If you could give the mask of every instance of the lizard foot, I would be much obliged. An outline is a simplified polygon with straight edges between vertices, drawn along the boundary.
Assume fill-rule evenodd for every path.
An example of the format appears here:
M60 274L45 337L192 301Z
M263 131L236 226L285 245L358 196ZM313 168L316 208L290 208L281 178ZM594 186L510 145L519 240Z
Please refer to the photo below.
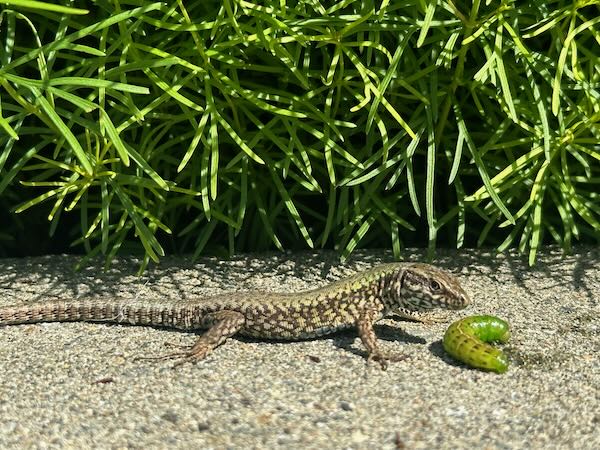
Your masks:
M184 350L188 350L191 348L190 345L186 344L177 344L167 341L163 343L163 346L167 348L180 350L183 352Z
M367 363L370 363L372 361L377 361L380 365L382 370L386 371L390 361L391 362L398 362L407 359L407 355L396 355L390 356L384 355L380 353L371 353L367 359Z
M370 353L367 359L367 364L368 364L372 361L378 361L380 365L382 370L387 370L389 358L382 354L383 353L376 352L378 353Z
M190 350L186 352L173 354L175 358L180 358L172 367L175 368L180 366L188 362L196 363L197 362L204 359L213 348L206 346L200 346L196 343Z
M194 363L205 358L212 348L197 346L197 345L190 348L189 346L180 346L188 350L184 351L176 352L159 356L141 357L137 357L136 360L151 360L158 361L178 359L178 361L172 366L175 368L188 362Z

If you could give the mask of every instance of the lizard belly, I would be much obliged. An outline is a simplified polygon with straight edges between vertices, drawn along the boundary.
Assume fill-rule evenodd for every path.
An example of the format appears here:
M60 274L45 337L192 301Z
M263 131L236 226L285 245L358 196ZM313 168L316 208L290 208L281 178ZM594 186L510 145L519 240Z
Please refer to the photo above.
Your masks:
M246 324L240 332L240 335L264 339L299 340L315 338L336 332L342 330L354 327L353 323L332 324L324 325L317 327L311 326L300 329L295 327L294 322L282 322L275 325L267 324Z
M246 316L246 321L239 334L251 337L273 339L296 340L308 339L317 337L354 327L355 323L354 317L350 315L322 314L304 314L301 312L287 312L289 313L276 315L268 314L250 314Z

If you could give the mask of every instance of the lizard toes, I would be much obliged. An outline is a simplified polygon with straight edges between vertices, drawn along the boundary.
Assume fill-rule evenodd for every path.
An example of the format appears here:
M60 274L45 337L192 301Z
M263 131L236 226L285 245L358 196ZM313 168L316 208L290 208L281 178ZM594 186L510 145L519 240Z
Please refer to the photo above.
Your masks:
M409 356L404 354L396 354L398 355L394 355L387 358L391 362L397 362L409 359Z
M377 361L380 365L382 370L387 370L389 362L397 362L402 361L408 358L408 356L403 354L393 355L389 356L378 353L375 353L368 356L368 362Z
M189 353L185 352L178 352L176 353L172 353L164 355L156 356L145 356L135 357L134 359L135 361L142 360L149 360L160 361L180 358L184 357Z
M190 345L182 344L178 344L171 342L167 341L163 343L164 346L168 348L181 350L182 352L185 350L189 351L190 349Z
M173 367L174 368L178 367L188 362L195 363L199 361L204 359L210 351L210 348L204 347L200 347L198 348L193 348L189 351L182 354L179 354L180 360L175 363Z
M388 364L388 358L382 354L380 353L372 353L368 356L367 361L368 364L372 361L377 361L380 365L382 370L387 370Z

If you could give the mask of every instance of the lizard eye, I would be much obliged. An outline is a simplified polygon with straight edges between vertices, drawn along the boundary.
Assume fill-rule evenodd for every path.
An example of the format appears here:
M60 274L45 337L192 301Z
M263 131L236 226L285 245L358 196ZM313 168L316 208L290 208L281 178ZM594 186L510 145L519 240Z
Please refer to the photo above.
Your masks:
M441 289L440 283L434 280L431 280L430 284L430 288L434 291L437 291Z

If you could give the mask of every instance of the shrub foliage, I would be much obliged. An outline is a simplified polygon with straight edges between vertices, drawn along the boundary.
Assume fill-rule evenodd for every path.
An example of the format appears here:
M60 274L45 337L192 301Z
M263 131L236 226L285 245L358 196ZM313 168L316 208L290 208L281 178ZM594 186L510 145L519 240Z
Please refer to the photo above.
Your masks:
M554 242L568 250L574 238L598 239L600 232L600 1L375 1L251 1L236 0L151 3L139 0L86 2L89 11L25 0L9 0L0 15L0 200L18 211L46 207L53 233L63 216L79 214L73 244L82 245L89 257L103 253L109 262L122 247L143 246L144 266L169 250L201 253L207 245L232 251L301 246L334 246L345 259L358 245L390 245L397 256L405 243L496 246L500 251L514 244L533 260L542 242Z

